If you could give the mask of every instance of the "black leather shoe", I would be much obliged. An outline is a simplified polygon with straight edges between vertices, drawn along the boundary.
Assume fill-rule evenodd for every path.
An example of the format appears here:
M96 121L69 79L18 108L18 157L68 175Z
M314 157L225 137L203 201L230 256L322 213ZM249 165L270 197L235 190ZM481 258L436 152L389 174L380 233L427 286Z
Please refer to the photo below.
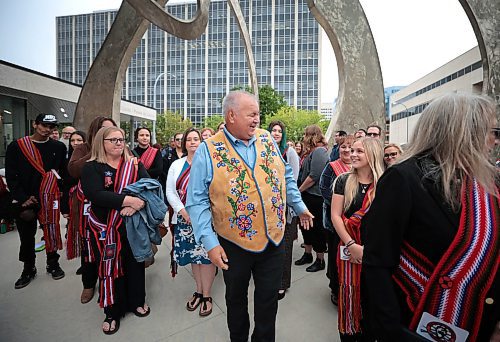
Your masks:
M302 257L296 261L295 260L295 265L299 266L314 262L313 261L313 257L311 253L304 253Z
M286 290L279 290L278 293L278 300L282 300L285 296L286 294ZM282 292L279 291L284 291Z
M37 273L36 267L34 267L30 269L24 269L20 277L15 283L15 289L20 289L25 287L36 277L36 273Z
M54 280L58 280L63 278L65 277L65 273L58 264L57 265L51 266L47 266L46 271L47 269L47 272L51 274L51 275Z
M326 269L325 268L325 261L318 258L317 258L315 262L313 264L306 268L306 271L309 272L315 272Z

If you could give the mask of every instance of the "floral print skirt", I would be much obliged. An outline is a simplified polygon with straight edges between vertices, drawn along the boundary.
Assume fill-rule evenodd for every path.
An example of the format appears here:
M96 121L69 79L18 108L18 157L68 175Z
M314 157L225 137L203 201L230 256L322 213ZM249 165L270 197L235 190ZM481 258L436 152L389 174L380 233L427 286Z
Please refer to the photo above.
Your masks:
M190 264L211 264L206 251L202 244L196 243L193 231L192 226L187 223L181 215L177 215L177 224L174 225L174 259L180 267Z

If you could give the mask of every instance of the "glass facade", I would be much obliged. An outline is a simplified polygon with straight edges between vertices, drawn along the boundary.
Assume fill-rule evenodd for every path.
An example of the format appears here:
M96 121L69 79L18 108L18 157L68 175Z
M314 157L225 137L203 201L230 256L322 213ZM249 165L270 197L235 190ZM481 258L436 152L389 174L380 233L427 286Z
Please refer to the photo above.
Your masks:
M187 41L175 37L151 25L141 41L129 64L122 94L125 99L157 108L160 112L167 110L178 112L199 124L206 115L222 114L221 99L232 87L249 85L248 67L244 47L237 24L226 1L212 0L210 7L209 21L206 32L198 39ZM286 98L287 103L301 109L318 110L319 106L318 58L319 26L310 12L305 0L241 0L240 4L251 36L259 85L271 85ZM109 11L57 18L57 73L59 78L82 84L89 69L116 15L116 11ZM166 11L181 19L190 19L196 11L196 3L192 1L184 4L166 5Z

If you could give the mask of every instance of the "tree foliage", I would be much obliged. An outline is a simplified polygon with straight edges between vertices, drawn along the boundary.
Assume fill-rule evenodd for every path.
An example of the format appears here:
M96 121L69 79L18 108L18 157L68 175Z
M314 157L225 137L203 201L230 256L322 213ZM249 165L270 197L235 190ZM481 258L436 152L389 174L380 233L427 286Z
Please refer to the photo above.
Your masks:
M156 138L157 142L164 146L168 143L169 139L177 132L183 132L187 129L193 126L193 124L189 118L184 119L180 113L167 110L165 113L157 115L156 130Z
M283 122L286 128L287 139L295 142L301 140L305 129L308 125L317 124L325 134L329 124L329 121L321 114L317 111L297 109L291 106L287 106L279 109L276 114L266 117L264 121L260 123L262 128L267 129L270 122L278 120Z
M274 88L269 85L264 85L259 87L259 104L261 116L261 121L265 120L265 118L274 114L278 112L279 109L287 106L286 102L283 95L279 94ZM253 94L253 90L248 86L236 86L230 90L244 90Z
M218 125L222 122L224 122L224 117L221 115L211 115L213 116L208 116L204 119L202 124L199 128L201 129L207 127L211 128L214 130L216 130Z

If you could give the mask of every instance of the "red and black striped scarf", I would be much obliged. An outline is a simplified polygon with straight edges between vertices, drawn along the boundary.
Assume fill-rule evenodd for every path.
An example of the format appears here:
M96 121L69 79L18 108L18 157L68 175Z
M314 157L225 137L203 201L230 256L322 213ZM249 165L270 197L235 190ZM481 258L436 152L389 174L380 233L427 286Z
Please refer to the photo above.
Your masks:
M155 158L158 149L149 146L146 150L142 155L139 160L140 160L147 170L149 170Z
M87 201L83 193L80 181L78 184L71 188L69 192L69 204L70 210L68 222L67 243L67 258L70 260L80 256L82 252L85 253L85 262L93 262L94 258L90 244L90 232L87 226L88 217L84 212Z
M339 277L339 287L338 324L340 333L350 335L356 334L362 332L361 325L362 316L360 290L361 276L361 264L356 264L352 263L348 260L340 260L340 248L337 249L337 261ZM349 218L343 217L345 227L348 233L357 244L362 245L360 229L362 219L369 209L372 202L369 195L373 188L373 183L367 191L363 201L362 207ZM338 246L344 246L342 240Z
M423 313L427 312L443 321L469 331L469 341L476 341L484 306L486 294L492 285L500 262L500 256L499 252L500 242L498 227L500 223L500 206L498 188L496 195L489 194L474 179L466 179L462 188L461 197L462 208L459 227L456 236L436 266L422 254L405 241L403 245L398 269L392 278L407 296L407 303L413 312L413 317L410 324L412 330L421 329L418 324ZM432 336L432 331L429 325L423 328Z
M28 161L42 176L39 192L39 196L41 209L38 213L38 220L43 228L46 252L50 253L62 249L62 243L60 229L60 192L55 174L51 171L46 172L44 168L42 157L38 149L31 140L30 137L26 136L17 140L18 145L22 153Z
M99 268L100 286L100 306L105 307L115 304L115 291L114 280L123 275L120 253L122 247L118 228L122 223L122 218L119 210L112 209L108 215L107 224L101 223L90 209L88 221L90 227L96 239L101 257ZM118 166L114 182L114 191L117 193L122 193L123 189L128 185L135 182L137 178L137 161L135 158L126 162L122 158ZM105 231L105 240L99 240L102 231Z
M347 164L343 162L339 159L329 163L334 172L337 177L342 174L347 172L351 169L351 165Z
M190 164L185 170L181 173L176 182L176 189L178 194L181 201L184 205L186 204L187 192L187 187L189 182L191 166ZM174 250L174 237L172 233L172 238L171 261L171 274L174 278L177 273L178 266L174 258L173 252Z

